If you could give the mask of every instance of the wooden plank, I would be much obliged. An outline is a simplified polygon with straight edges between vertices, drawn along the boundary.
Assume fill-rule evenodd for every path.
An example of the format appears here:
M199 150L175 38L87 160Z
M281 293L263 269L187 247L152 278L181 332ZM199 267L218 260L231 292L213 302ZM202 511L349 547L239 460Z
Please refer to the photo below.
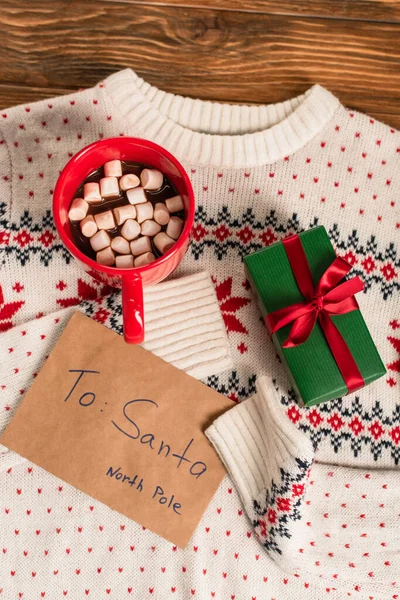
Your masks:
M396 0L283 0L278 2L274 0L167 0L111 0L119 2L121 1L130 4L150 4L158 6L171 6L218 9L223 10L235 10L245 12L293 16L319 17L334 18L380 22L400 22L400 3Z
M383 122L391 127L396 129L400 131L400 113L394 114L378 113L374 113L370 115L378 120Z
M184 9L177 11L175 7L146 6L141 10L127 10L126 4L107 1L19 0L2 0L0 11L0 28L7 43L0 46L0 80L2 84L21 85L46 90L46 95L53 95L55 90L76 89L89 86L116 70L130 66L152 84L171 92L223 101L267 103L280 101L301 93L316 82L330 89L347 105L369 113L397 114L400 96L400 25L381 22L378 28L362 22L292 17L197 9Z

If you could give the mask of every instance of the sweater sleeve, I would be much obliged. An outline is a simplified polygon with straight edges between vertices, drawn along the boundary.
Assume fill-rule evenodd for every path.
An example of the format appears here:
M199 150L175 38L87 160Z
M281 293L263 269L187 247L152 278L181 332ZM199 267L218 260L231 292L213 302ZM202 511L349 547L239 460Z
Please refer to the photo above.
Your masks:
M257 536L268 551L280 554L278 541L280 537L291 538L290 525L299 513L303 499L310 468L314 460L314 449L308 437L295 426L286 415L278 393L270 379L264 376L257 379L256 395L223 414L206 430L206 434L214 446L236 486Z

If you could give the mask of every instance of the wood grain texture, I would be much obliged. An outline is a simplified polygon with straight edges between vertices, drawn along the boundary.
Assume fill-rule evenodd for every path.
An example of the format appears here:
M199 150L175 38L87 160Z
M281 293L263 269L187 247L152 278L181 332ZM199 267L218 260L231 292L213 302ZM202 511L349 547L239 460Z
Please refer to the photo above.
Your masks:
M334 18L370 21L400 22L400 4L398 0L286 0L279 1L271 0L150 0L111 0L133 4L149 4L163 6L170 5L200 8L211 8L223 10L235 10L245 12L252 12L268 14Z
M0 103L2 107L71 91L92 85L114 71L130 66L151 83L165 90L185 95L222 101L252 103L266 103L280 101L301 93L316 81L336 93L345 104L399 126L400 74L400 24L382 22L375 25L369 22L338 19L316 18L197 8L182 8L178 10L176 6L136 5L113 1L3 0L0 7L0 27L3 34L3 43L0 48Z

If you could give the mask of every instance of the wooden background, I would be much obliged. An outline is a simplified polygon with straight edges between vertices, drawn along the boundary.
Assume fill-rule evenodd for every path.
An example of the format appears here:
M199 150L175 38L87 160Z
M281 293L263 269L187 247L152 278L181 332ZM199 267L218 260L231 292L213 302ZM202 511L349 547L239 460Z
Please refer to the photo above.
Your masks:
M400 129L400 0L217 0L79 0L0 0L0 108L66 93L92 84L115 71L130 66L148 81L164 90L199 98L233 102L264 103L280 101L303 92L313 83L318 82L337 94L346 105L368 113Z

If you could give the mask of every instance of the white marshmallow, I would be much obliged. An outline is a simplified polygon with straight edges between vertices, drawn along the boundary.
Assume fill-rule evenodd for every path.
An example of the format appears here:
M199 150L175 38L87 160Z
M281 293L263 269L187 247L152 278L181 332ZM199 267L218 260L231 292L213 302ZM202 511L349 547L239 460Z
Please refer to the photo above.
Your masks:
M164 176L160 171L154 169L150 169L144 168L140 175L141 185L146 189L151 190L155 190L160 188L163 184Z
M171 238L164 232L160 232L153 238L153 242L157 249L163 254L164 254L175 244L175 240Z
M117 255L115 259L116 267L119 268L133 268L134 266L134 258L130 253L129 255L118 256Z
M103 230L112 229L115 227L115 223L113 213L111 210L108 210L94 215L94 218L97 225L98 229Z
M117 236L111 240L111 247L116 253L127 255L125 254L130 254L130 248L129 243L125 238L121 236Z
M130 243L130 247L131 253L135 256L136 256L149 252L151 252L152 247L151 244L149 237L145 236L144 236L135 240Z
M80 222L80 226L82 234L86 237L91 237L97 232L98 228L94 219L92 215L88 215L87 217Z
M84 184L84 199L89 203L97 203L101 202L100 187L98 183L96 182L89 182Z
M165 225L169 222L170 216L169 210L168 209L164 203L160 202L159 202L155 204L154 211L154 220L161 225Z
M167 226L166 231L167 235L176 240L178 239L181 233L183 226L183 220L178 217L174 216L172 216Z
M120 193L119 190L118 181L116 177L105 177L100 180L100 188L101 196L106 199L110 198L114 198L118 197Z
M120 177L122 174L122 164L120 160L113 160L104 164L104 171L105 177Z
M136 207L129 204L128 205L124 205L120 207L114 208L114 214L117 225L121 225L128 219L136 219Z
M136 268L137 267L144 266L154 261L155 257L153 253L152 252L148 252L136 257L134 263Z
M127 220L126 220L121 229L121 234L125 239L129 241L134 239L139 236L140 232L140 226L138 222L134 220L130 219L129 219Z
M169 211L173 213L178 211L183 210L184 207L183 202L181 196L178 195L173 197L166 200L165 203Z
M161 225L160 225L153 220L145 220L141 225L141 232L143 236L148 236L152 237L154 236L161 231Z
M121 189L125 191L131 189L135 188L140 185L140 181L139 177L132 173L130 173L123 175L119 180L119 185Z
M130 204L135 205L147 202L147 199L143 188L141 187L137 187L133 189L128 189L126 193L127 198Z
M137 205L136 210L137 214L136 218L139 224L146 220L154 218L153 217L153 207L151 203L149 202L144 203L146 204L141 204Z
M89 208L89 204L85 200L81 198L75 198L72 202L70 206L69 213L69 219L73 221L80 221L86 217Z
M96 253L96 261L100 264L104 265L105 266L110 266L114 265L115 260L115 256L114 253L110 247L106 247L106 248Z
M94 251L97 252L105 248L110 245L110 237L106 231L104 230L99 230L98 232L93 235L90 239L90 243Z

